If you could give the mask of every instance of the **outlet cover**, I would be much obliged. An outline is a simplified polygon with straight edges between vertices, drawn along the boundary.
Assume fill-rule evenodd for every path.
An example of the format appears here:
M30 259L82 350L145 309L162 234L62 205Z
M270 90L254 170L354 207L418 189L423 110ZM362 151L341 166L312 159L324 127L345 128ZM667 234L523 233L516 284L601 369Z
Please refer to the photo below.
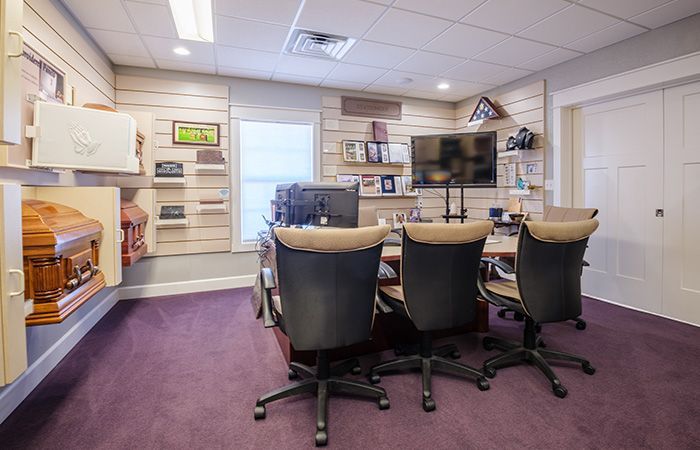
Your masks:
M550 191L552 191L554 188L553 180L549 179L545 180L545 190Z

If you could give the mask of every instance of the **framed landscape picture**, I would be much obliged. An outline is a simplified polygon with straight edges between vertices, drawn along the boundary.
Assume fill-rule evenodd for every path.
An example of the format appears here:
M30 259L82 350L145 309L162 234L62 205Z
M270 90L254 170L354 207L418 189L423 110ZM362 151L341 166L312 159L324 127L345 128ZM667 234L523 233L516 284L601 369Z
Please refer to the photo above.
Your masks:
M173 144L201 145L216 146L220 146L220 125L209 123L197 123L173 121Z

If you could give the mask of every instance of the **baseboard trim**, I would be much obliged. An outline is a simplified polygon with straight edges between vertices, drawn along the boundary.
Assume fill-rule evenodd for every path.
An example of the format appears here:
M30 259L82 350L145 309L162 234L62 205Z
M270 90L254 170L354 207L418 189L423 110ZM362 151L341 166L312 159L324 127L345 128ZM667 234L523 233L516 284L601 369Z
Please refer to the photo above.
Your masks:
M37 386L92 328L119 300L119 293L116 289L71 328L40 357L19 377L0 392L0 424L4 421L14 410Z
M652 315L670 320L700 328L700 324L689 322L672 317L661 314L660 313L652 312L624 304L613 301L603 298L594 296L589 294L583 293L582 295L592 299L615 305L624 308Z
M228 277L207 279L145 285L121 287L119 289L119 294L120 300L136 299L181 294L247 287L255 285L256 275L243 275Z

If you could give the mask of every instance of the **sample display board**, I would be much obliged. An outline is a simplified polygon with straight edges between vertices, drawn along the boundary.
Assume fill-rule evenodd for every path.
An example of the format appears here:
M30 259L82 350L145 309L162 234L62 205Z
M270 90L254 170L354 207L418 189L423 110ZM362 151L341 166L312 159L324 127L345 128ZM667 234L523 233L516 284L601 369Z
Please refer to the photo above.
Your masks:
M146 174L153 175L157 164L159 168L174 167L169 163L176 163L178 176L182 172L183 177L124 177L119 180L119 186L133 188L151 188L155 190L155 209L151 219L156 228L156 251L147 255L157 256L230 251L229 132L228 116L229 100L228 86L169 80L136 76L116 75L116 108L121 111L140 111L154 114L154 144L152 149L151 166L146 168ZM174 123L219 125L219 146L203 145L196 142L184 143L180 136L173 137ZM163 207L167 209L176 206L182 206L187 220L169 224L156 221ZM223 164L209 165L198 164L197 154L203 149L220 150L224 160ZM223 206L219 208L203 208L214 200L222 202Z

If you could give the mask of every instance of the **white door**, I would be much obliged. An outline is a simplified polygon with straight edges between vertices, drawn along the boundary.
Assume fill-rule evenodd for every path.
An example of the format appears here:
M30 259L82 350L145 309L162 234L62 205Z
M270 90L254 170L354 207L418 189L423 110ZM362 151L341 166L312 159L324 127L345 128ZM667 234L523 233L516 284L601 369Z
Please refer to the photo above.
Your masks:
M665 215L664 252L663 314L685 321L700 324L700 82L665 90Z
M656 218L655 210L663 207L663 133L664 117L663 92L658 91L575 109L573 113L574 161L574 205L599 208L600 227L590 239L586 259L590 264L583 273L583 293L652 312L662 313L662 264L663 218Z

